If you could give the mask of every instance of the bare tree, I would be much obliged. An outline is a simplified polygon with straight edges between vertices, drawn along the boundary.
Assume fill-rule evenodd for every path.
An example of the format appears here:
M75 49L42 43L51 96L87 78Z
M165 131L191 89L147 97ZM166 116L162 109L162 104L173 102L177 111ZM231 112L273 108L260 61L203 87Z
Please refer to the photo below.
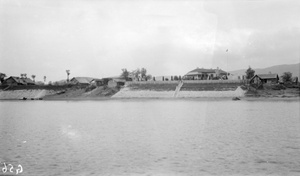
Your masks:
M67 76L67 82L69 82L69 80L70 70L66 70Z

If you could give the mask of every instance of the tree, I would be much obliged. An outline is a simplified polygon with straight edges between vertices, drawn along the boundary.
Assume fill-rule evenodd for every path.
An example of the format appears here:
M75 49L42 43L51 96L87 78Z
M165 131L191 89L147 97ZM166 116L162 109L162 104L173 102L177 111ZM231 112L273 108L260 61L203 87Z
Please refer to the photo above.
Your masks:
M122 72L121 77L125 79L127 81L129 77L129 73L125 67L123 70L122 68Z
M142 78L146 78L147 74L146 76L147 72L147 70L145 68L141 68L140 73L141 71L141 76Z
M141 73L139 68L137 68L137 69L131 72L131 75L137 80L139 80L139 77L140 73Z
M289 82L293 81L292 80L292 73L290 72L284 72L282 76L281 77L284 83Z
M67 76L67 82L69 82L69 80L70 70L66 70Z
M174 80L177 81L179 79L178 76L174 76Z
M34 83L35 81L35 79L36 75L31 75L31 76L33 80Z
M3 83L5 78L6 76L7 78L6 74L2 73L0 73L0 82Z
M150 74L146 76L146 80L151 80L152 78L152 74L151 76Z
M25 73L21 74L20 75L22 79L26 79L27 78L27 74Z
M250 79L254 76L255 72L250 66L249 67L246 71L245 74L246 72L246 78L249 79Z
M44 83L46 83L46 76L42 77L44 78Z

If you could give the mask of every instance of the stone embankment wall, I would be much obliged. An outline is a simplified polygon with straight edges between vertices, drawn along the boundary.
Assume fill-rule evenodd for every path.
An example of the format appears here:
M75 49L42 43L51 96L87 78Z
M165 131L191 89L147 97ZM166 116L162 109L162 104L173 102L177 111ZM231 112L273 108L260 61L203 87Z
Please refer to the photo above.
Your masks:
M231 91L180 91L177 96L179 98L191 98L195 97L196 98L205 97L209 98L210 97L216 97L214 98L221 97L244 97L246 91L245 91L239 87L235 90L233 91L229 90Z
M29 90L15 90L1 91L0 89L0 99L4 100L7 99L13 100L14 99L22 99L24 97L28 99L35 98L33 99L41 98L47 95L57 94L56 93L58 92L54 90L36 89L31 89Z
M119 92L112 96L112 98L172 98L174 95L174 91L162 91L144 90L133 90L130 88L126 87L122 89Z
M113 96L113 98L174 98L172 97L184 98L217 97L243 97L246 91L239 87L244 82L241 80L207 80L189 81L183 80L183 86L184 90L177 90L176 88L180 82L178 81L160 81L138 82L130 82L126 83L126 86ZM200 89L201 86L206 88L204 89Z

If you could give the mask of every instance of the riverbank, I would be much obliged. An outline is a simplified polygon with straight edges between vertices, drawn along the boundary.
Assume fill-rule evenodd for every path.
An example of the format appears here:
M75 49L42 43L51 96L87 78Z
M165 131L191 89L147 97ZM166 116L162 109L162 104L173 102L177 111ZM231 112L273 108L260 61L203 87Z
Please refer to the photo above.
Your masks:
M138 90L135 88L133 89L129 87L122 88L119 92L112 96L112 98L225 98L240 97L244 97L244 95L246 91L242 89L239 86L236 90L232 91L177 91L179 92L173 91L165 91L161 90L157 91L152 89L153 90Z
M69 87L49 89L24 89L0 90L0 100L20 100L24 98L28 100L36 100L40 99L47 100L72 100L76 101L85 100L98 100L121 99L139 99L137 98L146 99L181 99L186 98L202 100L215 99L231 99L234 97L238 97L243 100L251 101L256 100L268 100L272 101L283 100L288 100L299 101L300 93L299 87L288 88L283 86L275 86L270 87L266 86L262 89L258 90L247 90L242 86L231 84L223 84L218 86L218 88L211 89L212 85L205 84L201 89L194 85L185 85L182 89L174 84L154 84L148 85L144 84L133 84L122 88L116 87L111 88L106 86L96 87Z
M6 90L0 90L0 100L24 100L22 99L31 100L36 100L40 99L47 100L74 100L95 99L105 99L109 98L117 92L120 91L118 87L113 88L109 88L105 86L101 86L103 87L98 87L91 89L88 87L83 88L81 87L74 87L58 89L50 90L52 89L30 89L30 88L19 90L20 89Z

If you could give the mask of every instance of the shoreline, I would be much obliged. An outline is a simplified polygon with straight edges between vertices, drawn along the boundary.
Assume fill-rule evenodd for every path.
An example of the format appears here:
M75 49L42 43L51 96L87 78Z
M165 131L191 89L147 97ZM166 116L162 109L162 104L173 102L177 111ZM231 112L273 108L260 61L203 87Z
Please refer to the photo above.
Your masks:
M174 101L181 100L187 100L208 101L229 101L227 100L233 101L235 101L231 99L234 97L176 97L178 98L172 97L122 97L118 98L104 97L75 97L71 98L45 98L41 100L33 100L29 99L25 100L17 99L0 99L0 101L99 101L120 100L176 100ZM240 97L240 100L236 100L239 101L299 101L300 103L300 97Z
M239 87L235 90L209 91L190 91L165 90L170 87L165 87L162 92L161 87L157 87L156 90L151 90L137 89L126 87L120 88L122 89L116 88L98 87L91 90L80 88L73 88L62 90L29 89L15 90L10 90L6 91L0 90L0 101L6 101L17 100L26 101L22 99L27 97L27 101L41 100L50 101L92 101L115 100L158 100L156 99L165 100L191 100L204 101L225 100L229 100L233 101L233 98L238 98L243 101L300 101L300 92L299 88L287 88L283 90L279 90L267 89L263 90L251 91L244 90Z

